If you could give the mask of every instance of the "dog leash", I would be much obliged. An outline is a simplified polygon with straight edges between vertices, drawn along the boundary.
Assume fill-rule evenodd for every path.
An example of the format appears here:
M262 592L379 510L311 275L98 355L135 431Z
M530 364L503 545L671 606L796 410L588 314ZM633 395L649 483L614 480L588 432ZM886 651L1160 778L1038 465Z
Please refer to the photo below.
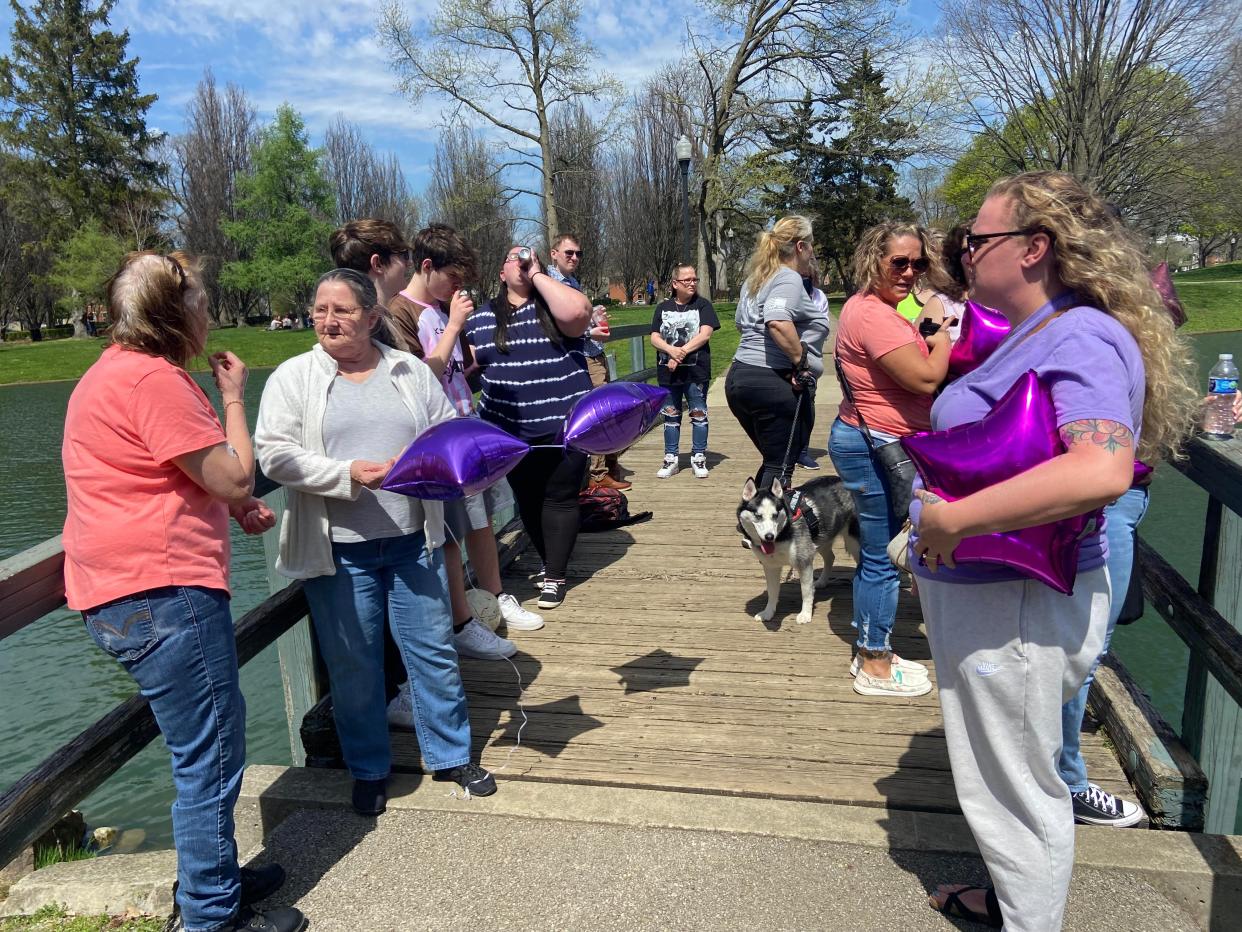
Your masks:
M791 457L793 442L798 430L800 419L800 413L806 390L805 387L798 395L791 431L788 440L780 477L782 487L788 488L792 480L793 464Z

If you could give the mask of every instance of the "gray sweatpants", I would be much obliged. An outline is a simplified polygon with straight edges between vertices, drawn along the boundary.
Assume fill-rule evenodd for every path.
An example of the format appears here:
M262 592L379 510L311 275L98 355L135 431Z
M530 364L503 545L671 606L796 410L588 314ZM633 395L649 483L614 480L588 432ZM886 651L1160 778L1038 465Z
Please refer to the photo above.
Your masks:
M1079 574L1072 596L1065 596L1036 581L957 585L919 577L918 588L937 676L948 751L958 799L990 873L1004 917L1006 932L1055 932L1061 928L1074 857L1074 825L1070 794L1056 767L1061 745L1061 705L1078 691L1103 646L1111 594L1105 567Z

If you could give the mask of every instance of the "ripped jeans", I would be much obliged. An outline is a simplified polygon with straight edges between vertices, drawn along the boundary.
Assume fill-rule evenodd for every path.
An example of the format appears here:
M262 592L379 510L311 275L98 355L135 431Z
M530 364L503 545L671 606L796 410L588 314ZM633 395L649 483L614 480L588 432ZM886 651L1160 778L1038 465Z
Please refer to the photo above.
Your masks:
M706 398L707 382L689 382L664 386L671 394L663 409L665 455L675 455L679 453L682 413L685 403L689 405L692 430L692 454L706 453L708 437L708 416Z

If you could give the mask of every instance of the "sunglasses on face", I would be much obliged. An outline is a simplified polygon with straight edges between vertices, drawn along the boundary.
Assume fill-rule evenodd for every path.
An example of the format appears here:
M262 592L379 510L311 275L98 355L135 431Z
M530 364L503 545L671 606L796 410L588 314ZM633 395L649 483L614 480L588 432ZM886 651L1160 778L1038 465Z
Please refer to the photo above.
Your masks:
M908 269L912 269L915 273L920 274L925 273L930 267L930 259L923 257L911 260L908 256L894 256L889 259L890 266L895 272L903 273Z
M987 240L1022 235L1028 235L1039 232L1049 232L1039 227L1031 227L1017 230L983 234L968 234L965 238L965 250L973 260L976 250L982 247Z
M568 249L561 250L562 254L570 258L581 258L584 252L580 249L576 250Z

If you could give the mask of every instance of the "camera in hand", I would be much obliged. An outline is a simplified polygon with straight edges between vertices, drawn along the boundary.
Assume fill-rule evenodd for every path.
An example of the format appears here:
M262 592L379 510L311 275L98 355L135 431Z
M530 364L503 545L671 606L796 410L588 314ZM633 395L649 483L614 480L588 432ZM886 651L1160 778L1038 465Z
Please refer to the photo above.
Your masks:
M919 332L924 338L935 334L941 329L941 323L928 319L922 319L919 324Z

